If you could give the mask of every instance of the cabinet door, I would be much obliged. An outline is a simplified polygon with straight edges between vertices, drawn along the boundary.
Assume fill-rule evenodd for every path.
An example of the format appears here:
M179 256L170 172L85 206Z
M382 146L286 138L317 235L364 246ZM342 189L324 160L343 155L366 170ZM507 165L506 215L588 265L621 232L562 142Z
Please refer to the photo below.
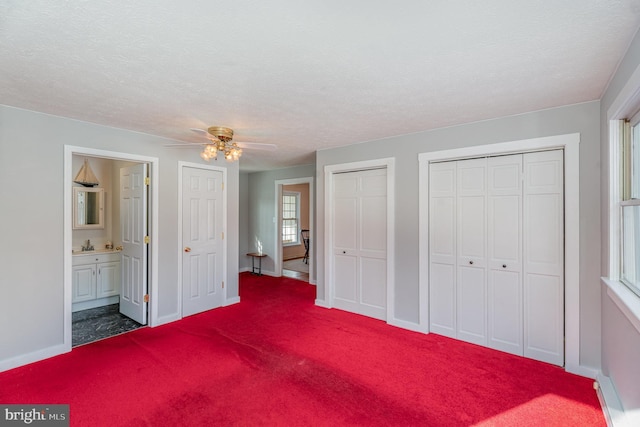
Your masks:
M486 225L487 221L486 196L486 159L460 160L457 165L457 337L462 340L481 345L486 345L486 258L487 240Z
M117 295L119 294L120 274L120 262L111 262L109 263L101 263L97 265L97 297L99 298Z
M96 267L94 263L90 265L82 265L73 267L73 291L72 302L74 303L96 299Z
M519 355L523 354L522 287L522 167L522 154L488 158L488 332L488 347Z

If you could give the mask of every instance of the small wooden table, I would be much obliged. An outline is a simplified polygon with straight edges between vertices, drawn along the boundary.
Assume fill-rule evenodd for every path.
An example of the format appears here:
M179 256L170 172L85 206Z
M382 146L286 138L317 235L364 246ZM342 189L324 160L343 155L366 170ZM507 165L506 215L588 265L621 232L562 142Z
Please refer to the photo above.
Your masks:
M253 253L249 253L245 254L252 257L252 274L256 274L261 276L261 264L262 258L266 257L268 255L261 253L251 252ZM255 259L258 258L259 262L259 263L258 267L255 266ZM257 269L257 273L256 273L256 269Z

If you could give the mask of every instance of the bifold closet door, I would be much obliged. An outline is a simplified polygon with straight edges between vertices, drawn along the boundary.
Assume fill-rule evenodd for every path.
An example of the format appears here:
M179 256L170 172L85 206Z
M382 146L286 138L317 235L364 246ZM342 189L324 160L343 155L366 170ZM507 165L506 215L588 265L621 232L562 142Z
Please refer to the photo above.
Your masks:
M523 355L522 241L522 154L488 158L488 297L487 301L488 319L488 347L519 355Z
M335 307L348 311L379 319L386 321L387 280L387 169L377 169L336 174L333 179L333 269L334 303Z
M524 305L524 356L562 366L564 362L564 259L563 152L559 150L524 154L524 249L523 253Z
M457 228L457 271L456 290L457 308L456 312L457 338L469 342L481 345L487 345L487 313L486 309L487 287L486 279L487 275L487 220L486 193L487 159L462 160L457 162Z
M429 170L429 192L430 196L429 211L429 241L430 253L429 276L429 297L430 331L449 337L456 338L456 206L456 161L431 164Z

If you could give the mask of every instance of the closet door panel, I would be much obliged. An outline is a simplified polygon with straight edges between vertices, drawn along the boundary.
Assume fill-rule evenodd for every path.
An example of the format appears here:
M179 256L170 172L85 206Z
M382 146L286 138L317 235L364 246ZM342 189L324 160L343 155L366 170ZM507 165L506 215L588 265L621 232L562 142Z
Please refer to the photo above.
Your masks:
M488 346L511 353L522 355L523 347L522 255L522 194L522 154L488 158L488 314Z
M429 208L429 251L430 255L429 274L429 314L430 331L436 333L455 338L456 334L455 314L456 310L456 162L447 162L430 165L429 190L430 197Z
M457 162L457 301L457 338L482 345L486 345L486 273L487 227L486 186L487 159L474 159Z
M524 238L523 269L525 304L524 309L524 329L525 333L524 356L562 366L564 362L564 261L563 176L563 154L561 150L524 154Z

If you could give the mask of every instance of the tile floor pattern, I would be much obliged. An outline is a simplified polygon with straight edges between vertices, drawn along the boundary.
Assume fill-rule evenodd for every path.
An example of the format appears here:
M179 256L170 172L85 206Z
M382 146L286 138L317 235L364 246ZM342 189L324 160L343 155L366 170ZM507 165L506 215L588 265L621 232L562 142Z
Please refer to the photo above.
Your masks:
M144 326L127 317L119 313L119 303L110 305L76 312L72 313L72 345L73 347L127 332Z

